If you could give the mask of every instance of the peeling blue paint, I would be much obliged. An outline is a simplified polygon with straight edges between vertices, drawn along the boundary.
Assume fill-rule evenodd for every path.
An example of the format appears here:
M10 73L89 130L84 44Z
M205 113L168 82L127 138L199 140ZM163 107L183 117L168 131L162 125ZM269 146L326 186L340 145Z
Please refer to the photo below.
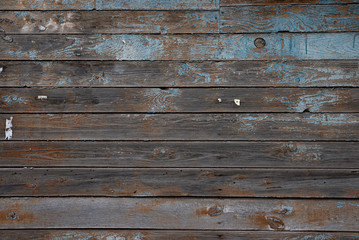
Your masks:
M338 202L337 204L337 208L341 208L350 206L354 207L358 207L359 209L359 204L357 204L350 202Z
M55 83L55 84L59 86L64 85L71 85L72 83L72 81L70 77L68 77L64 76L63 79L60 80Z
M164 55L164 41L158 38L153 38L143 35L113 35L111 36L102 37L96 36L92 39L94 46L87 49L92 50L97 54L101 56L114 56L116 60L153 60L153 54L156 53L156 56L160 57Z
M8 104L27 104L27 101L23 99L22 98L15 95L9 96L7 95L2 97L3 101L7 103Z
M293 212L293 207L284 205L282 205L281 208L280 212L283 212L285 216L286 215L291 215Z
M283 240L332 240L337 239L331 234L300 234L300 236L292 237L287 237L280 239Z
M195 84L201 84L220 83L224 83L228 81L217 76L213 76L212 77L210 73L205 73L201 67L198 67L198 63L184 63L180 65L179 65L177 70L178 76L184 76L188 77L193 78L194 85Z

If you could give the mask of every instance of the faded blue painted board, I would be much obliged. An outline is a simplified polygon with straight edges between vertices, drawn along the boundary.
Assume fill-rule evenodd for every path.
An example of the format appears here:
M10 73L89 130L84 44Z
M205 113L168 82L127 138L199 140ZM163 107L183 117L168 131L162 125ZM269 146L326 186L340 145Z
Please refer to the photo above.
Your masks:
M90 10L94 9L94 0L0 0L0 10Z
M200 35L95 35L88 36L70 35L8 35L0 46L0 60L307 60L340 59L359 59L359 33L314 33L312 34L268 34ZM265 42L265 47L256 47L254 41L259 38L263 38Z
M96 0L96 9L99 10L126 10L124 9L131 10L175 10L194 9L211 10L219 8L219 0Z
M315 5L311 6L303 5L296 6L280 5L273 5L271 6L252 6L230 7L222 7L220 13L220 31L224 33L237 33L260 32L277 32L281 31L298 32L321 32L334 31L338 32L353 31L359 31L359 5Z
M260 35L256 34L236 35L221 35L219 45L222 49L219 53L218 59L229 60L299 60L312 60L335 59L359 59L359 33L313 33L311 34L264 34ZM258 38L263 38L265 42L265 46L261 48L255 46L254 41Z
M359 0L221 0L220 3L221 6L226 6L247 5L272 5L283 4L281 5L288 4L294 5L297 4L340 4L355 3L359 3Z

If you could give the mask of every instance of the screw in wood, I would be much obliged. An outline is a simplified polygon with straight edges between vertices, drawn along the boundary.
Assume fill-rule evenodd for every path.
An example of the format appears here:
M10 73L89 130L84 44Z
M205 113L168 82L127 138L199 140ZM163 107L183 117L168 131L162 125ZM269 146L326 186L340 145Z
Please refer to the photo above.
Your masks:
M265 47L266 43L264 39L262 38L256 38L254 42L254 43L257 48L261 48Z

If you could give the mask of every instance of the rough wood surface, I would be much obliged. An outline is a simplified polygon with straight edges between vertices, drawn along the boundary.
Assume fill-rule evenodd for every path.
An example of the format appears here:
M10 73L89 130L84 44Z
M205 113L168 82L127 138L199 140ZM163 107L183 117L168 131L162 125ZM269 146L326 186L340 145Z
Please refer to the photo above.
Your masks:
M96 11L50 11L46 12L42 11L10 11L1 13L1 17L0 28L7 34L47 34L51 33L68 34L115 33L159 33L163 34L170 33L218 33L218 11L107 11L100 13Z
M359 75L357 70L359 65L357 60L345 60L337 61L328 61L289 61L285 62L271 61L249 61L215 62L211 61L197 62L157 61L125 61L121 62L111 61L104 62L100 61L0 61L0 66L3 70L0 74L0 87L20 87L24 86L65 87L80 86L87 87L91 86L96 87L191 87L227 86L234 87L262 86L275 87L279 86L292 87L338 87L342 86L359 87Z
M315 89L316 88L304 89L292 88L288 89L262 88L206 88L202 89L194 88L170 88L166 89L154 88L78 88L74 89L64 88L47 89L17 88L0 88L0 97L1 109L3 113L63 112L90 112L95 113L100 112L104 113L137 112L147 113L170 112L272 112L359 112L359 89L355 88ZM37 96L47 96L47 100L39 100ZM240 107L235 103L233 99L240 99Z
M60 141L50 142L40 141L36 142L20 141L9 141L0 143L0 167L22 167L26 166L53 167L158 167L193 167L261 167L284 168L359 168L359 143L355 142L240 142L107 142L74 142Z
M312 197L329 198L359 198L359 169L345 170L295 170L261 169L249 170L233 168L229 169L211 168L193 169L189 168L183 169L166 168L136 169L131 168L119 169L94 168L90 169L48 168L41 169L35 168L12 168L8 169L0 169L0 197L7 197L16 196L20 197L31 196L118 196L127 197L131 196L148 197L169 197L186 196L209 197L293 197L308 198Z
M10 114L0 114L0 121L5 125L6 120L12 120L12 131L14 140L333 140L342 141L359 140L359 114L313 114L301 113L299 114L183 114ZM5 132L2 132L2 139L5 139Z
M357 231L359 219L359 200L296 200L274 199L219 199L163 198L159 199L153 198L32 198L25 199L20 198L0 198L0 229L13 228L100 228L163 229L196 229L221 230L280 230L303 231L309 230L314 231Z
M57 1L51 0L0 0L0 10L93 10L95 5L93 0L55 0Z
M188 9L195 10L193 9L200 10L198 9L205 10L214 10L219 8L219 0L180 0L182 1L176 0L93 0L96 1L96 9L99 10L184 10Z
M275 32L287 31L290 32L335 32L358 31L359 29L359 16L357 13L359 10L359 5L334 5L318 6L314 5L310 6L305 5L293 6L274 5L270 6L252 6L230 7L222 7L220 13L220 31L223 33L242 33Z
M359 44L356 40L358 33L331 33L287 34L260 34L202 35L125 35L37 35L8 35L0 41L4 42L0 46L0 60L290 60L359 59ZM260 38L266 42L264 47L256 47L254 42Z
M73 239L86 239L107 240L111 239L128 240L145 240L149 239L164 240L201 240L199 239L216 240L222 239L231 240L250 240L254 239L269 240L303 240L307 239L338 240L355 240L359 238L358 232L308 232L264 231L204 231L184 230L180 231L176 230L108 230L18 230L0 230L0 238L3 240L12 240L16 239L31 240L39 239L44 240Z
M226 6L247 5L274 5L283 4L281 5L287 4L291 5L302 4L325 4L323 5L330 4L344 4L359 3L359 1L357 0L221 0L220 3L221 6Z

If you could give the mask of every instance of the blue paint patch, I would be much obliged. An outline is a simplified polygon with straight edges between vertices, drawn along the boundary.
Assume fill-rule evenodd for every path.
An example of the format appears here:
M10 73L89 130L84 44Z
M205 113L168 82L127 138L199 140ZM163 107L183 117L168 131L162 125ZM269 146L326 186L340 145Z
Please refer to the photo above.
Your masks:
M164 39L162 39L144 35L118 35L106 36L96 35L91 43L94 46L87 49L92 50L97 54L101 56L109 56L114 58L117 60L153 60L159 58L163 58L165 52L163 46Z
M157 196L155 195L150 192L140 192L142 193L138 193L132 196L141 197L150 197L148 196L153 197Z
M338 202L337 204L337 208L341 208L350 206L354 207L358 207L359 209L359 204L357 204L350 202Z
M172 88L165 90L158 89L154 89L150 88L152 89L147 89L145 93L145 97L149 98L147 101L150 108L149 113L162 112L178 110L178 108L172 103L170 99L177 97L179 97L180 93L181 93L179 89L177 88Z
M2 97L3 101L8 104L27 104L27 101L23 99L22 98L15 95L9 96L7 95Z
M300 234L300 236L294 237L287 237L280 239L283 240L332 240L337 239L331 234Z
M71 85L72 83L72 81L70 77L68 77L64 76L61 80L57 81L55 84L59 86L64 85Z
M280 212L283 213L285 214L283 215L291 215L293 212L293 207L284 205L282 205L281 208Z

